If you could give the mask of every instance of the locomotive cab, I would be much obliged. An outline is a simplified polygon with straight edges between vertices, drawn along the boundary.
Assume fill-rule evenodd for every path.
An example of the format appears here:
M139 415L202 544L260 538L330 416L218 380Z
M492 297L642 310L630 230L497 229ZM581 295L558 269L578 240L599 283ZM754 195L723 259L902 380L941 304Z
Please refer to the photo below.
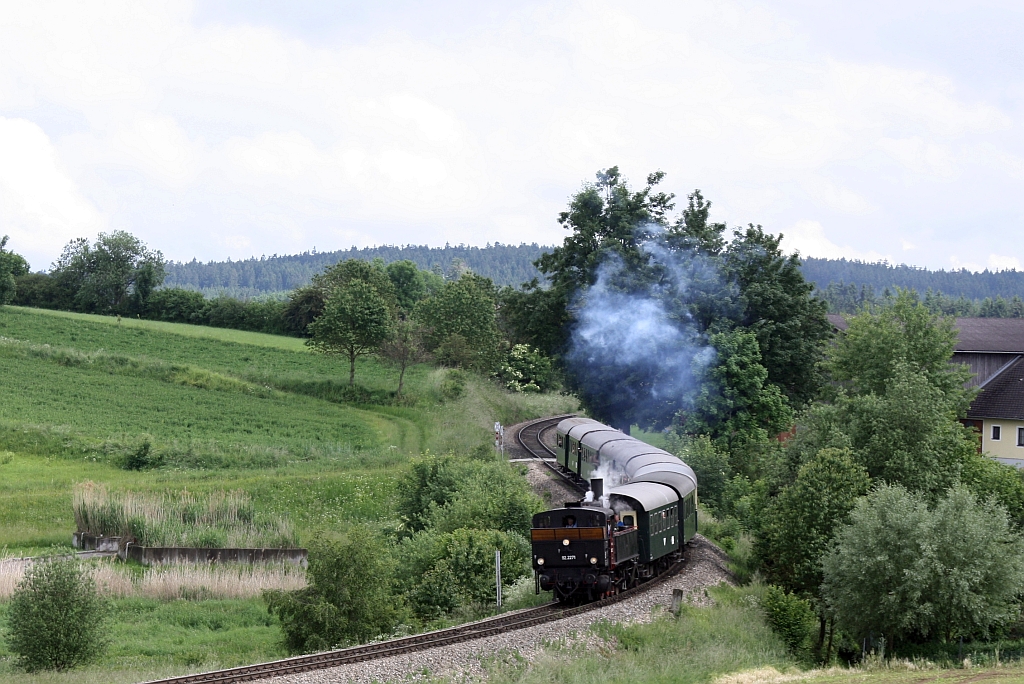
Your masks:
M608 590L611 582L607 572L610 564L609 527L614 512L610 509L593 506L572 505L536 514L533 518L531 533L533 565L541 589L554 592L557 598L564 601L573 596L585 595L591 598Z

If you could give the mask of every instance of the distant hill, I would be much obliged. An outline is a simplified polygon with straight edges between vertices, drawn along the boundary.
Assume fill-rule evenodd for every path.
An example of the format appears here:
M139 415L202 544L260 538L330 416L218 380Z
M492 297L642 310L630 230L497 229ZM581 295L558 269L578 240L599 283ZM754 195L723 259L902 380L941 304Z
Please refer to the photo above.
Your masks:
M509 285L516 286L540 276L533 263L548 248L532 244L508 245L497 243L483 247L459 246L430 247L423 245L385 246L324 252L305 252L301 254L254 258L238 261L214 262L169 262L165 286L195 289L208 295L225 294L238 297L248 297L288 291L308 284L312 276L342 260L353 258L370 261L379 258L386 263L402 260L412 260L423 270L434 270L445 274L457 272L463 264L477 274L490 278L499 286Z
M276 296L309 283L313 275L342 260L352 258L371 260L379 258L386 263L407 259L416 263L421 268L452 275L464 266L500 285L517 286L540 275L532 263L551 247L534 244L507 245L496 243L484 247L458 246L430 247L423 245L387 246L254 258L238 261L212 262L169 262L166 286L196 289L210 296L221 294L238 297ZM849 308L838 301L849 299L854 290L860 296L882 297L886 289L912 288L923 296L929 289L950 298L979 302L987 298L1024 296L1024 271L975 272L965 270L930 270L911 266L846 260L809 258L803 259L803 274L838 311Z
M870 263L859 261L807 258L803 259L802 271L806 279L823 292L830 283L872 288L877 295L881 295L886 288L892 289L896 287L913 289L923 296L929 289L954 298L962 297L969 300L982 300L986 298L1024 296L1024 271L1011 270L994 272L987 270L977 273L966 270L932 270L904 265L892 265L884 262Z

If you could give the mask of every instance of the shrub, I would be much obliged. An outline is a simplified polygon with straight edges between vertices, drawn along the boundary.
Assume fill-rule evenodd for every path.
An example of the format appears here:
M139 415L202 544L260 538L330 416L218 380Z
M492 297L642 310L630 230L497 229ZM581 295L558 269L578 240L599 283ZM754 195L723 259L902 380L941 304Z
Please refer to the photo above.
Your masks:
M513 346L495 374L504 384L510 390L521 392L540 392L552 389L555 384L555 375L550 358L526 344L518 344Z
M366 527L354 527L339 541L317 540L310 547L307 575L308 587L295 591L272 591L265 594L270 612L279 615L285 636L285 644L294 653L312 652L369 640L392 632L401 620L403 614L400 601L394 591L394 569L390 551L378 534Z
M782 639L792 651L796 652L804 646L815 624L815 615L808 601L773 585L768 587L761 600L761 605L765 612L767 622Z
M458 529L447 533L437 533L431 530L424 531L403 542L399 556L401 585L415 614L422 619L432 619L451 612L462 605L494 602L495 592L494 558L496 549L502 552L502 584L510 584L529 574L530 544L523 535L492 530Z
M440 392L443 399L448 401L457 399L463 395L466 385L466 373L458 369L452 369L446 372L445 376L440 385Z
M107 643L103 625L108 610L98 594L94 580L87 569L73 559L50 559L37 562L27 571L12 597L9 608L8 646L17 657L18 664L29 671L47 670L68 670L88 662L101 655Z

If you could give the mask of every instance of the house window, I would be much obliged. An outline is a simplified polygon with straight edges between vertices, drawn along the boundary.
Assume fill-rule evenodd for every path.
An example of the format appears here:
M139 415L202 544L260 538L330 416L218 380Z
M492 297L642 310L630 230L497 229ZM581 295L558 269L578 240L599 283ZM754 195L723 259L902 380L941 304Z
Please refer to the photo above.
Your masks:
M1001 426L997 425L993 425L991 431L991 439L994 441L999 441L1001 438Z
M1024 427L1018 427L1017 432L1017 446L1024 446Z

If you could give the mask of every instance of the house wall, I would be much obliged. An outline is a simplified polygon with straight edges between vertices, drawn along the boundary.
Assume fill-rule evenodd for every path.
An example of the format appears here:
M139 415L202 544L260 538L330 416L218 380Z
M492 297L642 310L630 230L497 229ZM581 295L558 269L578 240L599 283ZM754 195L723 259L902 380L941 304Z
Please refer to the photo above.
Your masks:
M1019 421L1000 419L984 419L984 427L982 431L982 450L1003 463L1024 469L1024 446L1017 446L1017 431L1019 427L1024 427L1024 421ZM992 428L995 424L1001 427L1001 440L992 440Z

